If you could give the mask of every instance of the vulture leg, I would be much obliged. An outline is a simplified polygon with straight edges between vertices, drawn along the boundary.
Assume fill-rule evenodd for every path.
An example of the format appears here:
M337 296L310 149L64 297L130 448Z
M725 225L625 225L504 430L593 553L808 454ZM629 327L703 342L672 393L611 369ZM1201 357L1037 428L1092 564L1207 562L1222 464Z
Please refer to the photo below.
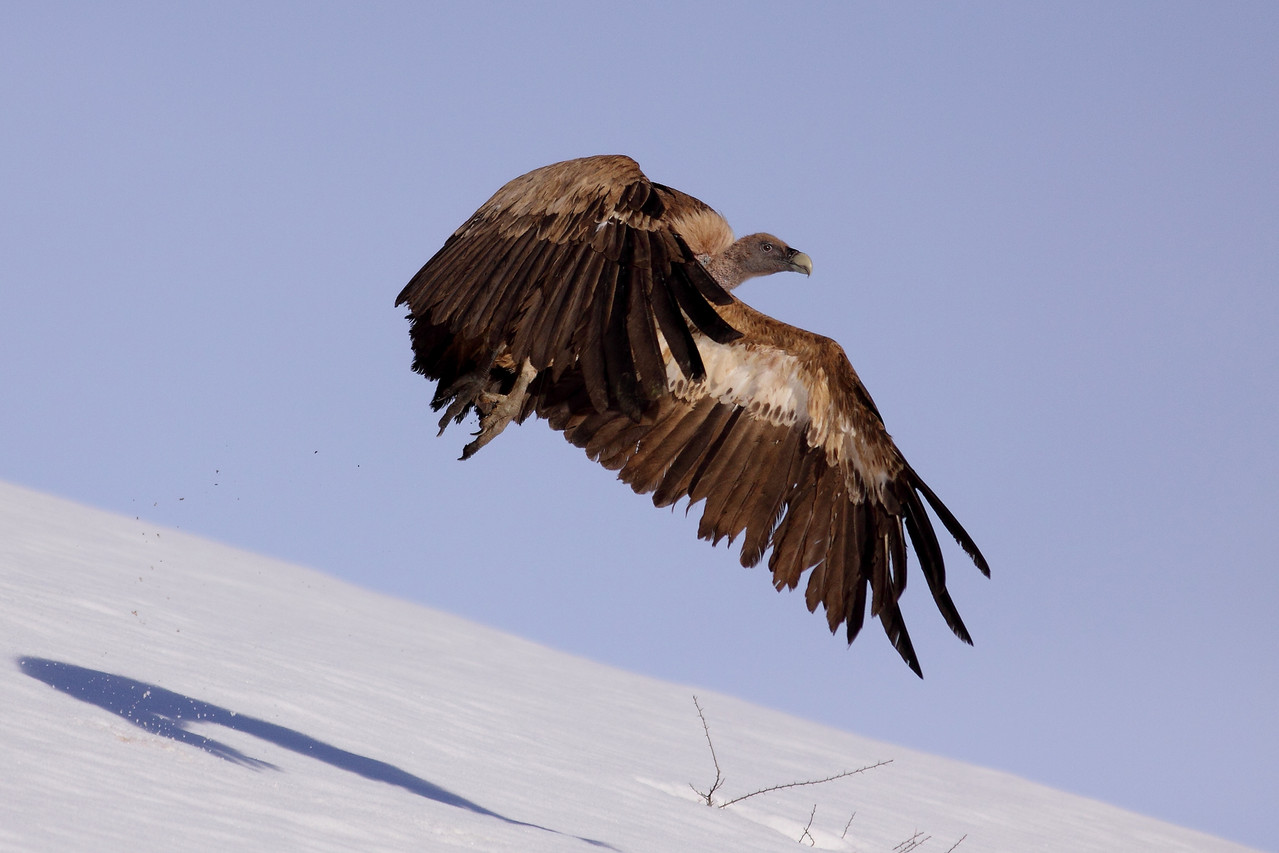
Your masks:
M467 459L501 433L512 420L517 417L527 397L527 388L538 372L526 358L521 365L520 371L510 392L504 395L489 391L484 391L476 402L476 407L481 410L480 428L474 440L465 446L461 459Z
M439 422L439 433L441 436L451 422L460 422L466 414L467 409L474 405L478 406L484 385L490 381L486 373L475 372L462 377L450 386L445 394L437 395L437 399L452 399Z
M447 387L443 387L443 379L438 387L432 404L437 410L448 401L448 407L439 422L439 435L443 435L450 422L461 422L467 412L473 406L480 410L486 390L492 383L491 371L497 359L497 352L494 351L483 364L464 374L457 376ZM487 410L482 408L481 415Z

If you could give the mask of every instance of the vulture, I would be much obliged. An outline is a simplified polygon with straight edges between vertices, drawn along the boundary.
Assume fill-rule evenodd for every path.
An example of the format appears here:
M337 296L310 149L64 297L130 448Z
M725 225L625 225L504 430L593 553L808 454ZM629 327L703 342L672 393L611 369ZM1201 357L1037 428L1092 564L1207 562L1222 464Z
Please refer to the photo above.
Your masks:
M564 161L536 169L505 184L456 231L400 292L396 305L407 306L415 371L437 382L431 406L441 411L440 430L476 411L480 428L461 454L466 460L510 424L536 415L658 507L704 502L697 536L715 543L741 538L741 564L750 568L766 558L774 587L795 589L807 571L805 600L810 613L822 606L832 634L842 625L850 645L862 628L868 607L912 671L923 676L898 603L907 585L907 538L937 607L953 632L967 644L972 641L947 590L942 551L925 503L985 576L990 569L971 536L902 456L842 348L835 341L768 317L738 300L732 291L749 278L787 271L812 274L811 258L766 232L735 238L726 220L708 205L676 189L651 181L627 155L604 155Z

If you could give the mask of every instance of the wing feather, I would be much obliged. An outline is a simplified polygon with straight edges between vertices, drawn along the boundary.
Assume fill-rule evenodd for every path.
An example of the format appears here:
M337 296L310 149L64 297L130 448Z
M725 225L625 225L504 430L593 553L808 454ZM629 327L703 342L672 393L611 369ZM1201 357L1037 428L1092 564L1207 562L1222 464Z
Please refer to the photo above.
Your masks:
M674 454L661 483L655 491L653 499L655 505L661 507L668 506L688 495L690 484L713 441L719 440L724 425L733 414L732 407L712 403L701 414L700 423L691 433L682 447L672 448Z
M670 288L658 285L664 275L668 281L678 273L672 271L673 262L668 243L674 242L670 234L656 234L650 245L653 280L649 295L653 316L660 332L682 374L691 379L699 379L705 375L705 368L687 323L680 311Z
M820 562L825 551L826 526L822 520L828 517L831 505L832 489L827 487L830 470L822 456L809 450L804 453L803 464L795 485L787 496L783 516L773 537L774 549L768 563L776 589L795 589L804 571Z
M632 287L630 266L623 264L616 267L616 275L611 304L608 309L603 342L610 403L620 408L623 413L638 420L642 413L641 400L633 351L627 332L627 318Z
M655 492L659 489L675 457L702 427L707 415L715 406L715 401L706 397L691 406L667 397L663 402L664 411L624 467L620 475L637 493Z
M463 334L474 334L477 338L486 335L487 346L497 350L505 341L507 350L514 361L520 362L527 356L528 344L516 348L515 339L529 340L534 330L522 335L519 320L532 305L544 298L545 289L537 286L543 269L556 253L550 244L533 239L531 234L526 236L527 247L518 256L512 257L508 269L499 271L499 279L504 272L510 284L503 289L495 288L483 311L477 311Z
M697 535L716 544L724 537L731 542L739 531L733 528L733 518L738 512L742 501L747 499L754 486L754 472L749 470L750 464L759 464L758 450L765 424L750 418L739 419L725 444L721 446L690 494L690 502L706 499Z
M593 290L603 275L606 262L604 256L585 247L579 247L580 262L574 269L576 273L573 284L566 289L558 315L548 315L546 322L550 332L543 337L544 349L538 354L545 356L550 361L534 360L533 364L552 363L552 377L558 381L566 369L572 366L579 355L585 358L588 348L593 347L598 356L599 340L592 341L588 333L580 327L585 305L589 305Z
M534 234L524 233L515 239L501 245L500 250L484 258L477 271L474 284L468 290L467 296L468 302L457 326L459 334L478 339L504 330L493 330L493 314L505 304L504 299L517 294L523 283L519 278L511 273L529 253L536 250L540 244ZM494 286L482 287L478 283L486 280L492 282Z
M901 457L866 395L841 350L833 342L787 327L786 350L776 344L753 350L754 318L738 313L732 322L746 331L744 340L726 346L696 336L708 373L702 382L686 382L682 371L668 364L670 391L639 421L613 410L574 415L586 394L574 388L546 394L542 413L573 442L640 493L652 493L654 504L665 507L685 498L701 510L697 535L714 543L742 536L741 563L754 566L767 554L774 587L794 589L807 574L804 597L809 610L823 608L832 633L843 626L850 644L862 629L868 606L899 654L915 672L921 671L900 606L907 579L907 536L916 553L934 599L949 626L965 641L970 640L946 589L941 550L924 507L930 493ZM581 381L569 370L561 382ZM782 389L786 382L803 383L803 388ZM971 541L960 527L959 542Z
M583 339L583 346L577 357L582 366L582 373L590 399L597 412L607 411L614 397L610 392L606 347L605 329L613 297L618 270L615 265L605 264L589 305L585 311L577 334Z
M770 538L781 522L788 491L792 489L804 462L804 454L799 451L803 440L802 431L792 428L785 430L783 439L776 452L776 459L770 467L770 473L759 490L759 499L752 505L743 506L746 536L742 544L741 562L744 567L753 567L759 563L770 544Z
M626 308L626 333L631 345L641 398L649 401L658 399L666 393L667 370L658 338L651 295L654 287L649 251L650 237L646 234L636 234L632 242L633 252L630 266L631 282L629 303Z
M741 336L739 332L722 319L719 313L709 304L704 295L705 282L715 283L706 271L687 265L673 272L669 282L671 293L678 305L693 322L695 326L716 342L724 344L732 342Z
M396 303L408 305L413 322L448 329L492 351L477 358L477 364L507 356L516 364L527 358L538 372L551 368L555 381L580 364L590 399L600 412L615 405L636 419L665 391L663 340L686 376L697 380L704 370L691 334L702 330L714 340L731 340L738 334L710 306L733 301L698 261L698 244L731 241L731 229L712 209L690 196L651 183L628 156L600 156L553 164L510 181L462 225L401 291ZM418 364L429 364L429 354L418 354Z
M785 477L789 470L794 447L793 439L798 432L785 426L756 421L761 427L750 449L750 457L744 460L737 484L725 502L722 527L730 542L738 535L747 532L747 541L742 542L741 563L747 567L757 564L763 550L750 541L750 531L754 530L757 536L762 532L775 526L784 495ZM763 473L757 476L751 465L757 466Z

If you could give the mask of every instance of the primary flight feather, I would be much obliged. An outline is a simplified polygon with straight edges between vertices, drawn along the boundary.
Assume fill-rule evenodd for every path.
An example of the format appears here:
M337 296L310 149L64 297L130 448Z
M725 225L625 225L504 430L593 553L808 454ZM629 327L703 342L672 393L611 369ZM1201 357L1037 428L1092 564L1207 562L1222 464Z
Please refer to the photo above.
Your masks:
M878 411L838 343L756 312L730 294L745 279L785 271L812 272L812 260L769 233L736 238L722 216L695 198L647 179L634 160L617 154L564 161L535 170L506 184L453 234L401 292L396 303L409 308L415 370L438 382L432 406L444 410L439 431L476 410L481 428L462 453L465 460L510 424L536 414L658 506L704 501L698 535L713 542L742 536L742 565L766 560L776 588L795 588L809 569L805 598L810 612L822 605L832 633L842 625L851 644L869 608L912 671L922 673L897 603L905 587L908 537L934 600L953 632L966 643L972 641L946 589L943 557L925 503L986 576L990 569L971 537L905 460L885 429Z

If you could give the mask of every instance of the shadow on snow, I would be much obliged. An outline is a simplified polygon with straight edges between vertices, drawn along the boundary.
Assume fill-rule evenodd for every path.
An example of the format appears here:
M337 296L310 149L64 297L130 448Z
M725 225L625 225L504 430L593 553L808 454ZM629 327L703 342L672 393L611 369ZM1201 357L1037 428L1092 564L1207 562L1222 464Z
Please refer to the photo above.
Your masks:
M166 689L129 678L44 658L20 657L16 661L23 673L75 698L110 711L142 729L203 750L225 760L248 768L280 770L275 765L252 757L231 746L186 730L189 723L217 724L253 736L368 779L394 785L431 800L503 821L509 824L564 834L538 825L508 818L391 764L343 750L292 729L225 709ZM572 836L592 845L614 849L604 842Z

